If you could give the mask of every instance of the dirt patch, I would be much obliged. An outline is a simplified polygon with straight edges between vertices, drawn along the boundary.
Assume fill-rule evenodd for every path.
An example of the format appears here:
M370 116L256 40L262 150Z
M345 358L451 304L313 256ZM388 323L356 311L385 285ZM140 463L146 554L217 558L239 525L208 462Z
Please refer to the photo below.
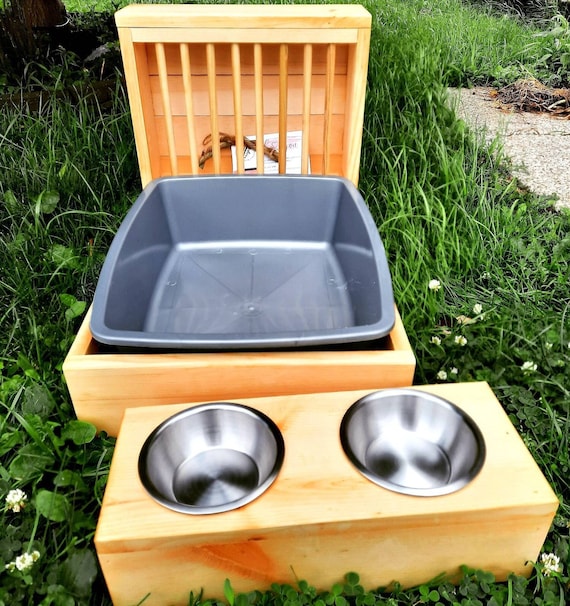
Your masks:
M519 80L496 91L491 91L491 96L495 98L502 104L508 107L519 111L532 112L546 112L561 117L566 117L570 118L570 89L566 88L551 88L534 79Z

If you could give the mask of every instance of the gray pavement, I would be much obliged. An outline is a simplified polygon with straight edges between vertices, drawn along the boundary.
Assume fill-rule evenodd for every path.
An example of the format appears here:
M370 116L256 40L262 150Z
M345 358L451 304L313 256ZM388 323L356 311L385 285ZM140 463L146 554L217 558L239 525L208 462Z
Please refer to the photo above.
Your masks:
M547 113L516 112L505 108L490 94L491 88L475 88L473 89L450 89L449 94L451 102L459 118L463 119L471 128L482 133L488 141L499 137L504 153L512 163L511 172L523 185L536 194L555 198L557 207L570 207L570 121L569 117L557 118Z

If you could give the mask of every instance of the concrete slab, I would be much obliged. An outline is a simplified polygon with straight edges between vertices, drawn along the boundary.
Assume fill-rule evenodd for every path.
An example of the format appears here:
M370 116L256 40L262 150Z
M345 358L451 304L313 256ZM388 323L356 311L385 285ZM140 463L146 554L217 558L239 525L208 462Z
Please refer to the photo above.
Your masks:
M488 142L498 137L505 154L512 162L512 173L523 185L536 194L555 198L557 207L570 207L570 120L567 116L563 118L557 118L548 113L540 113L512 111L504 107L492 96L490 88L479 87L471 89L449 89L450 100L459 118L464 120L471 128L482 133Z

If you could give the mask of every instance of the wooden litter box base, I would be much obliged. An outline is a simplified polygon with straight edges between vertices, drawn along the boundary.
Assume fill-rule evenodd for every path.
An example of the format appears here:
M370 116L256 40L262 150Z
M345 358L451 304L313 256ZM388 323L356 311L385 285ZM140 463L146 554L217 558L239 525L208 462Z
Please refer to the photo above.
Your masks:
M110 435L117 436L125 408L152 405L305 393L408 386L412 384L415 367L415 358L399 315L396 310L396 323L385 344L385 349L364 351L302 351L207 353L103 353L99 345L93 338L89 329L90 310L63 364L63 371L78 419L91 422Z

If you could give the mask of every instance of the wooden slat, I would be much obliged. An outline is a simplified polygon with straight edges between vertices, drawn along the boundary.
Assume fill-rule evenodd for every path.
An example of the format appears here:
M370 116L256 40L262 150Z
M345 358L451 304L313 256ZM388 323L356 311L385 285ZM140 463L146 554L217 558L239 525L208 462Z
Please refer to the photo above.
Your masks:
M158 66L161 95L164 112L166 127L166 135L168 143L170 161L171 165L171 175L178 175L177 158L172 119L169 88L168 85L168 74L163 43L156 43L155 48Z
M153 156L157 152L149 145L149 138L153 136L155 127L152 115L152 102L148 74L147 47L132 44L131 31L123 28L119 33L123 63L125 71L125 78L131 110L134 136L141 177L143 186L152 179Z
M191 71L191 64L188 44L179 45L181 58L185 108L187 123L189 148L190 152L191 168L191 173L195 174L199 172L198 159L198 154L196 144L196 135L194 125L194 111L192 94Z
M232 44L232 69L233 91L234 107L236 148L237 172L241 174L244 173L244 169L243 118L242 106L241 85L241 72L240 49L237 44Z
M288 86L288 45L282 44L280 48L279 89L279 173L282 174L286 172L287 138L287 108Z
M220 147L218 119L217 100L216 73L215 48L215 44L207 44L206 48L207 56L207 64L209 92L211 136L212 154L215 174L221 173L220 160Z
M357 45L350 50L347 64L349 75L347 82L347 102L346 113L343 174L356 185L358 185L359 175L364 112L366 87L362 84L366 82L370 41L369 33L362 29L359 33ZM353 133L359 133L359 136L354 136Z
M254 78L255 100L256 128L256 141L261 142L264 140L264 115L263 76L263 53L261 44L257 43L254 46ZM263 154L256 154L257 170L258 174L264 174L264 158Z
M302 174L308 174L309 170L309 149L310 127L311 96L312 84L312 67L313 47L310 43L304 46L304 65L303 88L303 110L302 133L302 143L301 170Z
M351 29L370 26L370 15L366 9L359 4L349 5L260 5L230 5L224 4L218 5L204 4L188 5L174 4L166 6L158 4L154 5L141 4L128 6L118 11L115 16L117 27L140 28L194 29L213 28L220 28L227 32L237 29L267 29L271 31L282 29L286 31L292 29Z
M324 121L324 138L323 142L324 170L323 174L328 174L329 168L328 161L331 151L331 138L332 116L333 111L332 104L334 89L334 79L335 81L334 67L336 63L336 46L332 43L328 48L327 61L326 88L325 98Z
M164 28L132 29L133 42L142 43L159 41L163 43L173 43L178 44L188 41L190 30L192 41L198 43L233 43L246 44L251 42L251 31L248 27L243 30L229 30L225 28L200 29L196 28L174 28L170 29ZM332 43L355 44L358 30L354 29L326 30L312 29L293 29L287 30L260 30L256 32L256 41L263 44L280 44L284 43L301 44L316 42L328 44Z

